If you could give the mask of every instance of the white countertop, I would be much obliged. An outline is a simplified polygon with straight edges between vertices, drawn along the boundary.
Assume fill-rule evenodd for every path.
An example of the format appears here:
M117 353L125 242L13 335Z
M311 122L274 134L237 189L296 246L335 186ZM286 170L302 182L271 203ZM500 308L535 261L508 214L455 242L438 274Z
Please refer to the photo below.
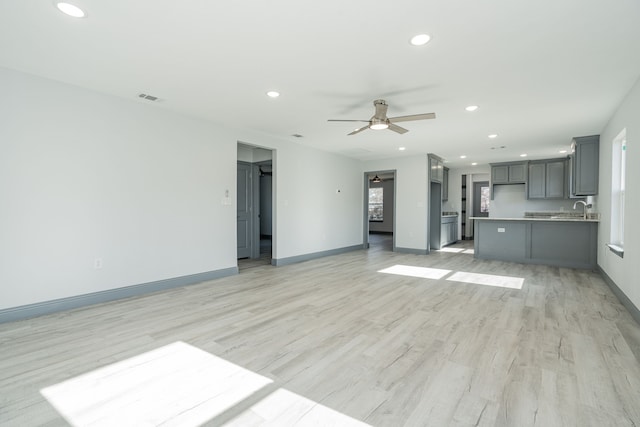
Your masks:
M550 217L546 218L542 217L534 217L506 218L483 217L470 217L470 219L475 220L501 221L537 221L560 222L591 222L600 223L599 219L589 219L585 220L581 218L572 218Z

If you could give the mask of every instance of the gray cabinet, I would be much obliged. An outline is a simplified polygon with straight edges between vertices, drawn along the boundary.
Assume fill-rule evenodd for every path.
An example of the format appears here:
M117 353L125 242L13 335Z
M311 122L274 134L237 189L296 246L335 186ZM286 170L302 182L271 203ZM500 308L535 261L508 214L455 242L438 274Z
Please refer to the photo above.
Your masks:
M491 171L491 179L494 184L508 183L508 166L505 165L501 166L493 166L492 164Z
M500 260L524 263L541 264L563 267L592 269L596 268L598 223L582 221L559 221L493 220L476 219L474 227L474 246L475 258Z
M553 159L552 160L534 161L528 163L527 199L559 199L566 198L566 190L567 186L565 169L566 159Z
M507 163L495 163L491 164L491 200L494 196L494 185L513 184L527 184L527 168L528 162L509 162Z
M443 169L442 194L442 201L448 201L449 178L449 168L445 167Z
M525 183L527 174L526 168L527 162L518 162L516 163L492 164L491 173L492 184L516 184Z
M528 193L527 195L529 199L540 198L545 198L545 189L546 163L530 163L528 167Z
M566 168L566 159L560 159L555 161L550 161L546 163L546 198L550 198L559 199L567 197L567 183L565 170Z
M429 153L429 166L430 170L429 172L430 176L430 180L442 183L443 179L444 171L443 160L436 156Z
M574 138L572 144L572 149L573 153L570 157L570 189L572 197L580 197L598 194L599 166L599 135L592 135L594 136L578 137Z
M440 237L441 247L452 244L457 242L458 230L458 216L452 216L448 217L442 217L441 228L441 235Z

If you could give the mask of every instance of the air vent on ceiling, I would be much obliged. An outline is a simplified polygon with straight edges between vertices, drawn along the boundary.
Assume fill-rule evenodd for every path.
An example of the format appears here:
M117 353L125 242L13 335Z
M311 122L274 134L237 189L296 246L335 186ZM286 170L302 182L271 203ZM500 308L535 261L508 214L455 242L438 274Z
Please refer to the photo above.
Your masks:
M158 101L159 98L155 96L150 95L142 93L138 95L139 97L153 102Z
M505 146L494 146L496 147L491 147L491 150L504 149L507 147Z

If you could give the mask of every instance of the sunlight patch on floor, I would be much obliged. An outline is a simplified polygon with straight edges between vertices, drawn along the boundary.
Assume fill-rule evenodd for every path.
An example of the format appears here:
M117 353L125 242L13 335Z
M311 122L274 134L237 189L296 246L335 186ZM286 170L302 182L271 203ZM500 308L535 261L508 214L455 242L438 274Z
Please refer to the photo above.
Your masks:
M226 427L238 427L262 425L277 426L356 426L365 427L369 425L287 390L279 388L224 425Z
M42 394L72 426L172 425L197 426L213 418L272 382L271 380L183 342L176 342L40 390Z
M451 270L438 269L434 268L421 267L401 265L394 265L394 266L378 271L380 273L392 274L399 275L422 278L434 279L438 280L445 276L451 272Z
M443 252L456 253L460 253L464 251L464 249L462 248L453 248L445 247L438 250L436 251Z
M515 289L521 289L524 282L524 278L485 274L462 272L456 272L445 280L475 284Z
M475 253L474 250L475 249L467 249L462 252L465 254L473 254Z
M211 421L227 410L226 416L239 414L225 423L220 419L216 425L233 426L259 425L298 426L352 426L367 427L367 424L285 389L279 388L254 403L255 393L269 391L265 387L272 384L272 380L183 342L176 342L165 346L98 369L43 389L41 393L72 426L166 426L195 427Z

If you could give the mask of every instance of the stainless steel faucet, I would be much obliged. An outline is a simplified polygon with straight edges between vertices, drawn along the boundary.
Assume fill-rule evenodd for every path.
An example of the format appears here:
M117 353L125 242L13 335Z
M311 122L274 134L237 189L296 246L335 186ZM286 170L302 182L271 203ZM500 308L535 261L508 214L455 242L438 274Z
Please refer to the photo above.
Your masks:
M583 219L586 220L587 218L587 209L592 207L592 204L588 204L584 201L583 200L579 200L574 203L573 208L575 211L578 204L582 204L583 206Z

